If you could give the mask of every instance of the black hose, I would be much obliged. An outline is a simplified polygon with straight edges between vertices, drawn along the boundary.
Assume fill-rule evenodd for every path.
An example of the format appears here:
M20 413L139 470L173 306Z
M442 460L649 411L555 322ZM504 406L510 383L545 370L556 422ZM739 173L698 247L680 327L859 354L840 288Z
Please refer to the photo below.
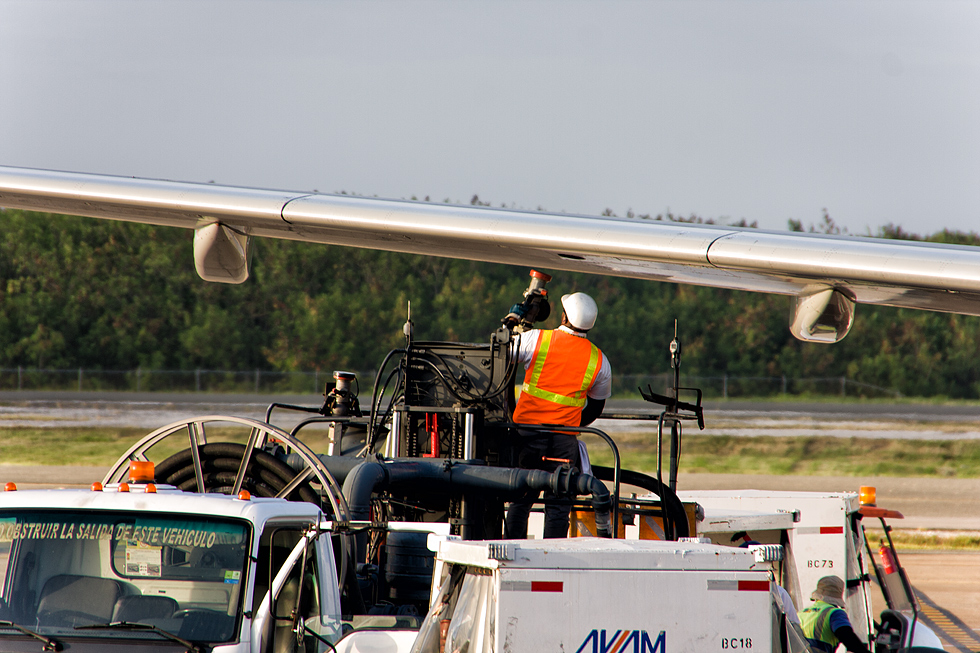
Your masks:
M205 492L230 493L246 450L245 445L233 443L209 443L198 447L202 470ZM297 471L286 463L264 451L254 450L247 466L242 488L259 497L275 497L297 476ZM194 467L192 450L188 448L169 457L155 466L155 483L174 485L184 491L196 491L198 486ZM321 505L320 497L307 482L303 482L285 498Z
M664 516L664 525L665 537L670 540L689 536L689 525L686 511L683 504L674 492L667 485L660 482L655 478L643 473L625 469L620 471L620 479L622 483L636 486L646 490L656 495L660 498ZM592 465L592 472L595 477L604 481L613 481L614 468L597 465Z
M377 415L377 410L381 402L391 380L396 374L401 374L401 366L395 368L390 372L381 389L381 394L377 396L377 382L380 378L380 371L376 383L372 400L367 438L368 446L365 452L372 452L377 440L377 431L376 427ZM389 402L388 408L380 421L379 425L383 424L392 409L395 401L394 395Z
M388 352L381 365L376 376L373 388L367 440L370 446L373 447L375 437L373 432L374 428L374 423L376 416L376 405L379 400L377 394L381 376L390 359L397 353L406 353L406 349L394 349Z
M396 382L395 389L386 409L378 422L379 427L384 425L392 414L399 398L403 396L397 393L397 388L402 382L401 378ZM389 381L397 374L400 378L403 372L399 366L391 372L383 387L379 402L383 399L384 392L387 390ZM370 437L370 444L365 448L363 453L365 456L373 452L377 439L376 435ZM372 422L369 433L375 433L374 425Z
M432 362L419 355L415 357L416 362L421 362L431 367L447 390L461 401L479 402L491 400L502 394L507 388L507 381L509 377L509 368L515 366L515 361L508 360L508 366L505 370L504 380L495 390L492 385L484 392L480 394L475 394L461 387L457 380L453 377L451 368L446 362L442 355L434 351L420 350L420 354L431 356L439 360L453 379L454 383L450 384L444 373ZM491 351L489 355L490 365L488 372L489 378L493 379L495 368L495 357ZM486 349L482 347L472 349Z
M601 537L613 537L610 513L612 502L607 488L599 479L576 470L562 467L553 472L512 468L491 467L464 463L452 463L442 460L400 459L393 461L365 461L361 459L361 465L350 469L343 483L344 494L347 498L353 520L368 519L372 496L382 491L413 491L426 490L472 492L496 496L516 498L530 491L548 490L559 497L592 496L592 504L596 514L597 534ZM357 560L361 560L366 548L366 538L358 537Z
M459 387L459 384L454 377L453 382L451 384L443 372L435 363L420 356L416 356L414 362L423 364L429 366L441 382L445 389L457 399L462 402L479 400L479 398L473 395L465 397L457 392L457 388L465 393L466 391ZM430 352L426 352L426 354L435 356L441 360L439 356Z
M316 454L319 460L339 485L343 486L348 475L357 467L365 462L365 458L360 456L350 455L338 455ZM301 455L293 453L286 455L284 461L289 465L295 469L300 469L305 465L305 461Z

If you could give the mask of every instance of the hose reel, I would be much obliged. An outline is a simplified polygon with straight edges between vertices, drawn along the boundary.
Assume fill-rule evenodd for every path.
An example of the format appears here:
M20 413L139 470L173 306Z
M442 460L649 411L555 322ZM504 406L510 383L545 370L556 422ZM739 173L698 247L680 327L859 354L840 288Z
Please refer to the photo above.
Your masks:
M248 448L240 443L207 443L197 450L201 465L205 492L214 493L232 494L241 464ZM252 452L247 464L240 490L246 490L258 497L278 497L296 476L296 470L265 451L258 450ZM195 469L193 450L189 448L170 456L155 467L155 482L173 485L184 491L192 492L198 489L198 480ZM283 497L289 500L319 504L319 497L308 481L303 481Z

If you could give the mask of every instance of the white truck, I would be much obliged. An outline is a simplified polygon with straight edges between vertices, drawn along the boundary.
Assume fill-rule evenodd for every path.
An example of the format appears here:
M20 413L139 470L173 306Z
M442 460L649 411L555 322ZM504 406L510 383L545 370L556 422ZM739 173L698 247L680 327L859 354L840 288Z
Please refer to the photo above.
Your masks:
M185 493L171 486L148 484L93 485L93 490L33 490L0 492L0 651L194 651L236 652L328 651L346 636L346 646L353 646L362 633L356 630L359 619L343 618L331 526L315 504L273 498ZM409 649L419 621L408 616L362 618L386 628L389 640L401 640L401 650Z
M681 651L807 651L805 642L782 613L767 566L756 551L697 542L673 542L584 538L493 542L467 542L429 536L437 554L435 595L412 652L417 653L499 653L525 651L564 651L570 653L671 653Z
M887 534L890 528L884 519L902 519L902 514L875 505L875 487L862 487L860 492L806 492L750 490L683 492L679 495L686 501L695 501L703 508L704 518L698 525L698 534L720 544L731 544L733 535L743 533L755 543L783 545L785 559L773 565L774 576L787 591L798 609L810 606L810 594L821 577L835 575L845 580L845 603L854 632L864 641L880 644L884 650L912 645L924 650L943 648L935 633L917 619L918 606L908 580ZM880 529L882 541L869 541L865 526ZM887 609L880 615L873 610L873 602Z

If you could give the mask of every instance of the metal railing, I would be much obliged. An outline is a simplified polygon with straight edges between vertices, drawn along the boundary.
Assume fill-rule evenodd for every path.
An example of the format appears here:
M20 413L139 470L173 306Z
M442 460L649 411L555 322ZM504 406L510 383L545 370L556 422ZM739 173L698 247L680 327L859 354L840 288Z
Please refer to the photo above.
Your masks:
M285 394L323 393L325 384L332 381L332 371L284 372L264 370L162 370L138 368L133 370L51 369L17 367L0 369L0 391L25 390L170 392ZM899 391L844 377L759 377L728 375L716 376L682 376L681 386L702 388L705 398L726 399L730 398L814 395L820 396L885 397L902 397ZM639 396L636 388L650 386L657 392L662 392L671 382L671 373L650 375L613 375L613 397ZM362 390L372 387L375 371L356 372Z

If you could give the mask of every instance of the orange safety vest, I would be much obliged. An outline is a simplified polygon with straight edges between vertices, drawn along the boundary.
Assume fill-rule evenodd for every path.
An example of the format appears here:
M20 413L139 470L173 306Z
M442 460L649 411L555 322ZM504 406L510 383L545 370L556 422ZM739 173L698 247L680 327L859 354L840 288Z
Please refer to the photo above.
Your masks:
M579 427L583 407L587 404L587 393L594 382L602 362L602 352L586 338L572 335L559 330L545 330L540 333L533 357L526 373L521 395L514 413L513 422L531 424L557 424Z

